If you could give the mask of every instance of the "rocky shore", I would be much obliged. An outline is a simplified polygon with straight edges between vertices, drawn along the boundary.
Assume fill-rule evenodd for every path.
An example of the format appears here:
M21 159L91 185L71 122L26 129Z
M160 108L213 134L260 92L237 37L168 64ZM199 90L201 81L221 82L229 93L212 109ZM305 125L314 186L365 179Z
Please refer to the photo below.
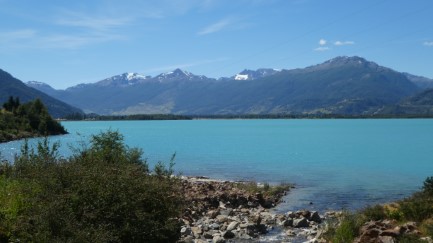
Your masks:
M325 242L321 237L325 226L322 222L326 219L336 217L338 213L328 213L321 215L315 211L306 211L288 212L284 214L274 214L271 209L279 203L290 188L285 186L285 190L275 190L271 187L265 187L265 185L259 185L253 190L249 189L252 183L220 181L201 177L188 178L183 176L182 183L188 207L184 211L181 221L182 225L180 242L193 242L197 243L206 242L237 242L242 241L246 242L257 241L271 231L279 230L289 239L303 239L308 242Z

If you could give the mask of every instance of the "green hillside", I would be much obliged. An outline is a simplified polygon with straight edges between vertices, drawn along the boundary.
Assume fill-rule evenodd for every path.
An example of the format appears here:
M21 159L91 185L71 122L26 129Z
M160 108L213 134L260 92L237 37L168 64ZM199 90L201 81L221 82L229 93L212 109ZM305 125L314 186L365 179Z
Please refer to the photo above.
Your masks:
M43 103L38 98L34 101L23 104L21 104L18 98L10 97L8 101L5 103L0 111L0 143L23 138L39 136L66 134L66 130L56 121L51 117Z
M300 69L278 71L268 76L251 80L238 80L227 78L218 80L195 75L179 70L161 75L132 82L120 76L109 78L93 84L83 84L63 90L52 92L53 96L75 106L79 107L89 113L117 115L144 114L218 115L235 114L324 114L363 115L374 114L384 107L396 104L401 100L418 92L421 88L407 78L404 74L355 56L356 57L337 57L320 64Z
M83 113L80 109L73 107L42 92L38 90L29 87L19 80L14 77L8 73L0 69L0 104L7 101L10 96L18 97L21 102L28 102L34 100L38 98L44 103L48 110L51 115L56 118L60 118L73 113Z

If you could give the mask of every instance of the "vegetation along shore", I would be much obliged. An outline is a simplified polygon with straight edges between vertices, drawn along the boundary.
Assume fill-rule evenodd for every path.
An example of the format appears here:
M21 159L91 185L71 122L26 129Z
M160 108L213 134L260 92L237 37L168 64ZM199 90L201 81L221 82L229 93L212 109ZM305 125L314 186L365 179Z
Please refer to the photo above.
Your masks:
M63 158L58 152L59 143L50 144L48 138L41 139L35 148L30 148L26 140L14 162L3 161L0 166L0 242L56 242L60 241L99 242L217 242L260 241L270 232L279 232L280 240L318 242L432 242L433 232L433 176L426 179L421 191L403 200L385 205L371 206L357 212L320 212L306 210L276 214L271 210L281 202L293 186L289 184L273 185L250 182L237 182L214 180L203 177L186 177L173 175L174 158L167 164L160 162L150 169L140 149L127 147L120 132L110 130L91 137L89 146L77 147L69 158ZM39 99L22 105L17 98L12 97L4 104L0 115L2 141L24 137L62 134L66 132L63 127L49 116L46 109ZM162 118L180 118L167 116Z
M67 132L60 123L53 119L49 114L47 109L41 100L37 99L23 104L21 104L19 98L15 98L11 96L8 101L4 103L0 111L0 143L24 138L54 135L66 134Z
M0 169L0 242L44 242L70 241L91 242L219 242L258 241L269 232L281 231L284 239L301 239L311 242L429 242L432 236L433 196L432 192L433 178L426 179L422 190L409 198L389 205L370 207L355 213L298 211L275 214L271 209L279 203L292 186L288 184L274 186L249 182L227 182L198 177L173 176L174 160L167 164L159 162L151 170L146 160L141 159L142 150L125 146L121 133L110 130L91 137L90 146L75 148L72 156L63 159L57 152L58 143L50 144L47 139L40 139L35 151L25 142L14 163L2 162Z

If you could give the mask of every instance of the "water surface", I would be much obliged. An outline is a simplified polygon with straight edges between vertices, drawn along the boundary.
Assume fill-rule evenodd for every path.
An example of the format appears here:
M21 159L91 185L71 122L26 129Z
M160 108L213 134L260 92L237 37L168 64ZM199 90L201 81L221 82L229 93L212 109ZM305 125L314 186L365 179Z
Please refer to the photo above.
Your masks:
M355 209L369 204L390 201L401 198L420 188L424 179L433 175L433 120L425 119L365 119L353 120L337 119L321 120L296 119L292 120L200 120L178 121L105 121L67 122L62 123L71 134L52 137L54 141L58 140L63 144L61 152L65 157L71 153L68 145L77 146L78 141L87 141L90 135L110 128L122 132L129 147L142 147L151 165L159 161L168 161L173 153L176 153L176 170L186 175L200 175L229 180L253 180L272 183L287 182L295 183L297 187L285 200L278 210L309 208L322 210L327 209ZM0 151L3 157L10 159L19 149L21 140L0 145Z

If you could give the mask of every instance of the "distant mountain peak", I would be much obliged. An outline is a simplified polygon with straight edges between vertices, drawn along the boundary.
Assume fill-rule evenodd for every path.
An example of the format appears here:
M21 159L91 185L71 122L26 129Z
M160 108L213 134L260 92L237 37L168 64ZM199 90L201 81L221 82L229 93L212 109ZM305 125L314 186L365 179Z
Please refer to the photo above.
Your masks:
M355 63L361 64L366 63L370 63L370 62L363 58L358 56L338 56L336 57L331 59L325 62L326 63L331 63L335 64L338 63L340 64Z
M150 78L150 76L146 76L141 74L130 72L128 73L121 74L126 77L126 79L130 81L130 80L139 79L146 79Z
M95 84L95 85L100 86L119 86L121 87L133 85L137 83L145 81L147 79L151 78L150 76L146 76L141 74L131 72L127 72L122 74L113 76L109 78L102 80L96 83Z
M155 77L157 79L161 82L167 81L171 81L190 80L203 80L208 78L202 75L194 75L193 73L179 69L180 68L178 68L174 70L169 72L163 73Z
M369 61L361 57L357 56L338 56L334 58L333 58L322 63L305 68L306 71L313 71L332 68L338 68L342 66L361 67L366 67L377 70L380 69L384 69L386 68L380 66L374 62Z
M38 87L36 86L41 87L52 88L51 86L43 82L37 81L29 81L25 83L27 84L26 85L30 87Z
M260 68L256 70L245 69L241 72L232 77L232 79L237 80L253 80L261 78L275 74L279 72L280 72L280 70L268 68Z

